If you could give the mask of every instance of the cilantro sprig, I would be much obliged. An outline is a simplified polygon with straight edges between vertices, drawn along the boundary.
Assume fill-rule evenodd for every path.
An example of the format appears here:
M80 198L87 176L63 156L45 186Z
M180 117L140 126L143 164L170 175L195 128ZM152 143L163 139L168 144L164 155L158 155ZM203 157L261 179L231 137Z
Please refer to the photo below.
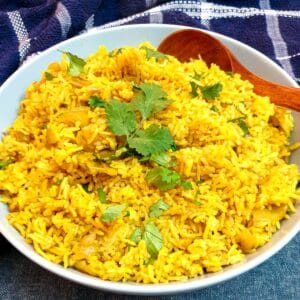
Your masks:
M181 185L183 188L188 189L192 188L191 183L182 180L181 175L178 173L167 168L160 166L159 166L150 170L146 176L146 181L147 179L148 183L153 185L162 191L166 191L174 188L178 185Z
M174 143L173 139L168 128L163 127L153 124L144 130L137 130L134 135L128 137L128 143L129 147L135 149L139 153L144 156L153 154L157 154L166 150L170 149L172 144Z
M90 107L95 108L101 108L105 107L106 102L102 99L98 98L100 97L94 96L92 96L88 99L88 103Z
M130 237L130 240L135 243L138 244L139 242L142 238L142 229L140 228L136 228L132 233Z
M108 126L113 133L118 136L126 135L127 136L136 130L136 119L135 115L133 111L128 103L123 103L117 100L113 99L108 102L105 107L107 118Z
M217 83L212 85L204 86L202 86L193 81L190 82L191 88L191 94L193 98L197 97L199 95L198 91L200 90L201 93L203 98L206 100L212 100L218 97L220 94L223 88L222 84L221 83Z
M146 47L142 47L141 49L144 49L146 52L146 58L149 59L154 58L157 60L155 61L160 61L168 59L167 55L164 54L156 50Z
M85 60L70 52L60 51L66 55L69 61L68 72L71 76L79 76L83 71L84 67L86 63Z
M246 116L241 116L243 117L239 117L234 119L232 119L227 122L232 122L236 124L240 127L243 132L243 136L245 137L249 135L249 129L247 123L245 122Z
M150 83L150 84L145 83L138 86L139 92L137 96L133 99L131 103L124 103L114 99L107 101L102 100L95 96L89 97L88 104L92 107L104 107L106 112L108 128L117 136L125 136L126 140L124 148L126 153L131 154L137 154L145 157L158 154L174 147L174 141L168 128L154 124L145 129L141 129L143 122L153 114L162 110L171 102L166 99L166 94L160 86L155 84ZM121 157L118 155L111 155L101 161L109 161ZM139 125L137 121L135 111L140 111L142 118ZM95 157L98 161L99 157Z
M149 216L152 217L158 217L162 215L165 211L169 209L170 206L161 199L160 199L150 207L150 211Z
M7 166L13 163L13 161L12 160L8 160L4 161L6 160L1 160L0 163L0 170L2 170L6 169Z
M103 213L101 217L102 221L109 223L115 220L120 216L123 211L128 205L126 204L119 204L117 205L109 206Z
M101 203L106 203L106 194L102 188L98 188L97 191L98 197Z
M140 112L142 117L142 122L148 118L153 114L162 110L171 103L166 97L167 95L159 85L155 84L143 83L145 84L137 85L134 87L140 91L131 101L131 105L133 109Z
M145 241L148 253L150 254L151 258L156 259L158 255L159 252L163 246L163 238L159 230L155 225L154 223L150 222L145 225L144 233L143 234L143 238Z
M45 72L44 75L47 81L50 81L56 77L54 76L50 73L49 72Z
M141 159L140 161L149 161L149 160L156 163L157 164L164 167L169 168L176 166L176 162L174 158L168 154L164 152L160 152L162 153L152 154ZM173 144L170 148L172 149Z
M150 221L151 222L147 222L143 228L137 227L132 233L129 239L137 245L142 239L144 240L146 245L147 251L151 257L151 261L157 258L159 253L159 252L163 246L163 238L159 230L156 225L152 222Z
M176 146L168 128L155 124L153 124L142 130L142 125L144 121L154 114L164 109L170 102L166 97L167 95L160 86L152 83L145 83L134 87L139 91L130 104L113 99L109 101L105 101L97 98L90 98L88 104L92 107L104 107L106 112L108 128L117 136L122 136L125 140L122 147L113 153L103 157L94 157L98 161L110 161L121 157L133 155L140 156L141 161L151 160L160 166L155 167L149 171L146 177L148 182L163 191L171 189L178 185L186 189L192 189L191 183L183 181L180 174L169 169L175 165L174 160L165 151L169 149L176 151ZM135 111L140 112L141 118L136 117ZM120 149L123 149L119 154Z

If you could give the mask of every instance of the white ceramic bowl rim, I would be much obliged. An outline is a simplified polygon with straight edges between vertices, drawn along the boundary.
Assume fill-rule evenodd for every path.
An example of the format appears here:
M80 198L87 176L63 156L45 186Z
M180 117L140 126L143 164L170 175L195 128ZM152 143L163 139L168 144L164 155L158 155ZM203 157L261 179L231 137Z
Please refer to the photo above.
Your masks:
M205 276L189 280L185 282L177 282L165 284L144 284L128 283L105 281L98 278L87 275L72 269L65 269L61 266L48 261L33 251L31 247L25 243L17 232L17 236L11 234L11 227L6 220L1 220L1 213L0 215L0 230L3 235L11 244L28 258L42 267L62 277L87 286L115 293L143 295L157 295L170 294L189 291L213 285L235 277L253 268L266 260L277 252L289 242L297 233L300 227L300 223L296 224L293 228L282 237L280 243L277 243L271 247L265 246L266 250L260 255L250 260L245 259L245 261L237 265L233 268L229 267L224 268L224 270L209 276ZM65 41L50 48L19 68L0 88L0 98L4 90L17 78L19 73L24 69L30 67L30 65L41 58L46 56L54 50L68 47L68 44L74 41L100 34L103 32L111 32L120 30L120 27L113 27L100 30L92 30L92 31ZM238 44L240 48L246 49L262 59L268 61L272 68L282 76L289 85L297 87L297 83L275 63L265 56L256 50L248 46L230 38L216 33L211 33L216 37L232 43ZM122 30L154 28L158 30L162 28L173 31L190 27L174 25L152 24L140 24L138 25L131 25L121 26Z

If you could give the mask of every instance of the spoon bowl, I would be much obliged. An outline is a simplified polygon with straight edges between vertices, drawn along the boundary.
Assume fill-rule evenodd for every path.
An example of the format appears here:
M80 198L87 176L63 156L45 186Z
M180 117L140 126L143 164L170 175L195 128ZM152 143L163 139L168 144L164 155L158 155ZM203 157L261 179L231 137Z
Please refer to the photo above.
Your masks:
M158 50L163 53L175 56L179 61L184 62L194 59L202 58L209 66L213 63L219 66L223 70L238 73L241 75L242 79L249 80L254 86L254 92L260 95L269 97L271 102L277 105L292 109L300 112L300 89L298 88L288 87L268 81L256 75L243 66L229 49L217 39L202 31L191 29L183 29L170 34L160 43Z

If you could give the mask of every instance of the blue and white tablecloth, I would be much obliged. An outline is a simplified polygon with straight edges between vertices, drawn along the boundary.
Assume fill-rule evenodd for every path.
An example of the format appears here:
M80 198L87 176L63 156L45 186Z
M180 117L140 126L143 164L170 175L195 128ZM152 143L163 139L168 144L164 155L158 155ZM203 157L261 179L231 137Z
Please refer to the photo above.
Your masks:
M300 83L300 0L251 0L173 1L145 0L136 1L120 0L90 0L86 1L66 0L0 0L0 85L27 59L61 41L96 27L106 27L137 23L164 23L193 26L206 29L224 34L246 43L262 52L275 61L296 80ZM226 283L190 294L174 296L169 299L300 299L300 234L294 240L276 255L261 266L245 274ZM114 295L104 296L99 292L66 281L55 276L35 265L19 254L0 236L0 299L103 299L117 299L122 298Z

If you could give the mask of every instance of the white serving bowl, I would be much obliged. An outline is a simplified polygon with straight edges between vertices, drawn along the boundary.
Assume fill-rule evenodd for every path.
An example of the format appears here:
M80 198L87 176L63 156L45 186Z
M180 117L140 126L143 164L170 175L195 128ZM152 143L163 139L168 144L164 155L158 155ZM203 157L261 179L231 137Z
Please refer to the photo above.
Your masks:
M3 235L13 246L30 259L42 267L62 277L84 285L103 290L117 293L147 295L161 295L193 290L209 286L229 279L239 275L253 268L266 260L282 248L296 235L300 228L300 206L298 202L297 211L289 219L284 221L281 228L266 245L258 249L255 253L247 255L244 261L238 264L226 267L221 272L208 274L185 282L179 282L164 284L142 284L105 281L73 269L66 269L61 266L48 261L36 253L30 245L26 244L21 236L7 221L8 207L0 202L0 230ZM0 88L0 135L15 120L20 101L23 97L25 89L30 83L39 79L42 71L46 68L49 63L60 60L61 54L58 50L70 51L82 57L86 56L96 51L100 45L104 45L110 50L118 47L131 46L137 46L140 42L148 41L157 46L162 39L173 31L186 28L181 26L153 24L133 25L92 31L61 43L45 51L20 67ZM284 70L258 51L240 42L216 33L210 33L215 37L219 39L230 48L240 61L252 71L265 78L285 85L297 87L296 83ZM295 127L290 142L300 141L300 113L293 112ZM300 169L300 150L294 152L291 158L291 162L296 163Z

